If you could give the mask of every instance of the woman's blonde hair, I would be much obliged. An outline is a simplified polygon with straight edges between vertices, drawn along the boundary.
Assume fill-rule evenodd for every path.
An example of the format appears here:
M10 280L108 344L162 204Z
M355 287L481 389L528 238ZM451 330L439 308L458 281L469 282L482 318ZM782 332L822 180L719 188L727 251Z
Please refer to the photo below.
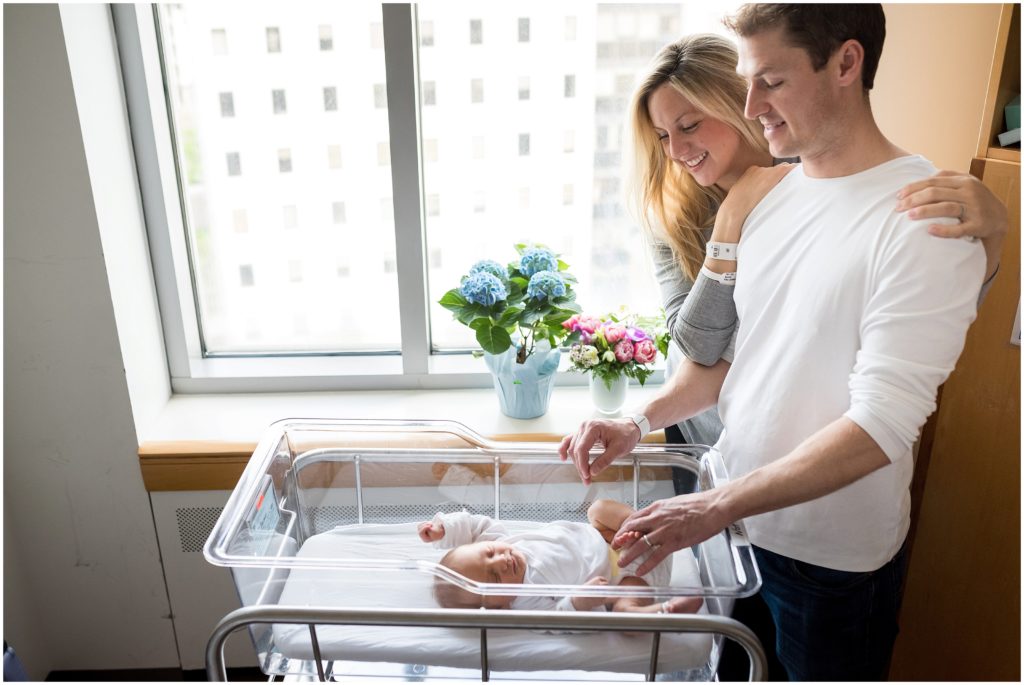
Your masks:
M686 37L664 47L653 60L648 74L634 94L630 108L630 121L635 155L632 199L643 226L669 244L683 272L694 280L705 257L705 239L701 230L713 224L714 215L726 193L719 186L703 187L688 173L666 156L649 114L649 100L654 91L664 84L670 84L696 108L736 130L745 144L764 151L768 150L761 126L743 115L747 90L745 81L736 72L738 56L735 46L725 38L711 34L699 34Z

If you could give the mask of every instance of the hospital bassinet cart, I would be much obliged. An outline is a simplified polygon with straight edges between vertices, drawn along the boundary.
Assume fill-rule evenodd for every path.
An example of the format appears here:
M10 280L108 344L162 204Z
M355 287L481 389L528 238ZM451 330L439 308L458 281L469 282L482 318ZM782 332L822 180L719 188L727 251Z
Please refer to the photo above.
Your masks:
M234 631L247 627L264 673L292 680L337 680L378 677L417 681L434 678L580 680L714 680L724 638L736 640L751 656L751 679L762 679L765 672L763 648L750 630L729 617L733 600L756 593L761 580L741 523L694 547L674 553L669 586L503 585L471 582L437 564L443 551L418 541L415 524L442 512L464 511L496 518L517 531L555 520L586 522L586 509L597 498L616 499L639 509L656 500L715 487L727 478L720 456L703 446L641 445L583 486L573 466L560 461L555 443L493 442L452 421L287 420L274 423L263 436L204 548L207 561L230 568L242 606L222 618L206 647L209 679L226 680L223 644ZM454 582L479 595L642 596L653 602L684 595L704 598L700 612L691 614L443 609L431 594L436 582Z

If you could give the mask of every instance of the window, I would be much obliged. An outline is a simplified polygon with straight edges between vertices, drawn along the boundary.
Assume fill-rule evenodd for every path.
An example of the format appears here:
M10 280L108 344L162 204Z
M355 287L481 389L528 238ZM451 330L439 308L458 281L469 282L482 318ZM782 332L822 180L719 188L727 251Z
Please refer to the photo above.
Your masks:
M341 145L330 145L327 147L328 169L340 169L342 166L342 160Z
M438 139L428 139L424 141L423 151L424 155L424 160L429 163L438 162Z
M293 229L298 227L298 213L296 205L287 205L283 207L283 228L288 229Z
M230 152L226 154L227 164L227 172L229 176L241 176L241 167L240 154L237 152Z
M144 193L165 217L166 255L153 248L158 294L175 302L160 310L181 312L164 327L173 388L190 392L206 387L275 389L303 387L290 371L298 361L320 359L336 371L309 373L332 387L439 387L486 373L466 356L445 353L477 348L472 332L435 303L477 259L508 260L513 242L542 239L573 267L581 303L589 311L614 311L621 303L648 312L660 302L639 231L620 204L629 133L621 128L633 83L659 47L685 32L719 31L723 8L709 9L688 3L579 5L551 13L482 2L467 10L447 3L419 3L414 17L406 5L359 3L321 4L310 16L257 4L240 13L216 12L204 3L158 3L153 12L134 13L139 27L156 18L159 41L142 41L146 55L143 84L124 73L132 123L154 118L153 131L171 130L148 146L161 152L139 162ZM274 368L258 383L259 371L225 371L240 359ZM415 73L388 47L412 48L420 47ZM395 245L412 246L423 263L400 261ZM524 42L530 59L511 59L509 47ZM453 376L423 380L451 367ZM297 38L285 51L283 33Z
M333 50L333 30L331 25L322 25L318 26L319 40L320 51L328 51Z
M273 112L276 114L282 114L287 112L285 91L282 89L272 90L272 100Z
M323 87L323 93L324 109L326 112L337 111L338 107L337 100L337 88L332 86L333 87Z
M212 49L213 55L222 56L228 53L227 37L225 29L211 29Z
M530 135L527 133L521 133L518 137L518 146L519 156L526 156L530 154Z
M434 45L434 37L433 22L429 21L420 22L419 28L420 42L421 47L428 47Z
M220 108L222 117L235 117L233 95L229 92L224 92L219 94Z
M279 27L268 27L266 30L266 35L267 53L281 53L281 40Z

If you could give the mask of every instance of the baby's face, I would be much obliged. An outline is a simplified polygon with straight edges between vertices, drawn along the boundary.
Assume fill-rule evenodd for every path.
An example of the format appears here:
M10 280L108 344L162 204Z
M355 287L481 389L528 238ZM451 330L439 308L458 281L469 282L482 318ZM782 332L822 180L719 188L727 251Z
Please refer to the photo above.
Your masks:
M457 548L449 560L452 569L470 579L478 582L486 583L523 584L527 565L526 557L513 546L500 541L469 543Z

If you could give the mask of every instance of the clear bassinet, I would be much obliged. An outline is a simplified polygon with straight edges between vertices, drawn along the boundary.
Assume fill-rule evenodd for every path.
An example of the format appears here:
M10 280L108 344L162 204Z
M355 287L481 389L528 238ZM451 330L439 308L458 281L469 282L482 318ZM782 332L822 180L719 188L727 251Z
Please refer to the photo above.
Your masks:
M596 498L615 499L640 509L656 500L715 487L727 478L719 456L704 446L641 445L585 486L572 465L560 461L556 444L488 441L459 423L445 421L287 420L274 423L263 436L204 548L207 561L231 568L242 608L227 615L216 628L206 649L210 679L224 680L223 643L233 631L247 626L264 673L289 679L330 680L373 677L420 680L437 678L575 680L714 680L724 637L738 641L751 655L753 680L764 675L764 652L750 630L728 617L734 599L756 593L761 579L741 525L735 525L695 547L674 553L671 584L657 587L616 587L467 584L468 590L482 595L611 596L639 595L657 601L680 596L702 596L704 604L697 614L653 614L453 609L439 608L430 591L439 576L453 575L438 564L437 552L417 539L415 525L441 512L467 511L500 520L513 528L558 520L586 522L586 509Z

